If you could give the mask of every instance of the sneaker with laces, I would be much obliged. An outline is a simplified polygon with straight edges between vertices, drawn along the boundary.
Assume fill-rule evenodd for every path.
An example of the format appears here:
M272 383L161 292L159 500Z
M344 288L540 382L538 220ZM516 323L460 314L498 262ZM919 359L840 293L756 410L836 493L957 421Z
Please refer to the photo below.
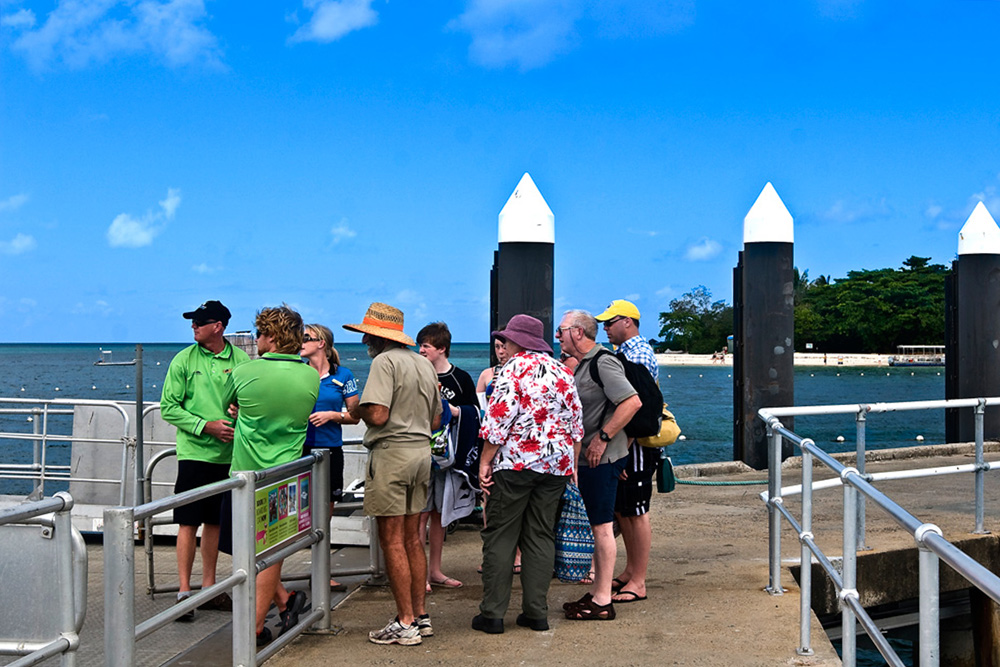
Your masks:
M433 636L434 632L429 614L424 614L417 617L415 624L421 637L428 637Z
M174 618L175 622L193 622L195 618L195 611L192 609L185 613L175 619ZM179 596L174 604L179 604L185 600L190 596L188 594L183 596Z
M227 612L231 612L233 603L229 594L224 592L214 597L198 607L199 610L210 610Z
M409 625L402 624L397 617L391 621L383 628L369 633L369 640L374 643L379 644L384 644L417 645L422 643L422 639L417 624Z

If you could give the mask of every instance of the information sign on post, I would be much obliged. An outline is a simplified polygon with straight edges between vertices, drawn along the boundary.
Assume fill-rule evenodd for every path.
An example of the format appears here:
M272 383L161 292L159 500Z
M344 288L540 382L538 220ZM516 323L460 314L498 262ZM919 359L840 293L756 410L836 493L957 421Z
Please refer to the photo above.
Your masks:
M310 529L311 525L310 497L311 493L311 472L306 472L282 480L270 485L256 489L255 494L255 553L258 555L283 543Z

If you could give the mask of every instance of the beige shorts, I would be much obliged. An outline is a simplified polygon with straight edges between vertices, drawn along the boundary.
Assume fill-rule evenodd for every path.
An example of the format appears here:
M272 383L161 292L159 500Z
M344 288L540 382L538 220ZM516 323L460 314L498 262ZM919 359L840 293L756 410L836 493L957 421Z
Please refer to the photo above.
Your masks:
M369 452L365 484L364 513L369 516L398 516L418 514L425 508L428 498L428 489L431 466L431 458L429 446L413 447L391 447L385 448L377 446Z

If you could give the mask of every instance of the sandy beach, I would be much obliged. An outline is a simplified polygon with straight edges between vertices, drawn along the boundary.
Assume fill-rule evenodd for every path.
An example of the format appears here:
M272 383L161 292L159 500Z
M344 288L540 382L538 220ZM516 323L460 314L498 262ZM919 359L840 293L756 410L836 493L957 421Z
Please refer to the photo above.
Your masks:
M877 354L796 353L795 353L794 362L795 366L833 366L856 367L887 367L889 355ZM670 353L656 355L659 365L664 366L706 366L721 365L732 366L732 354L727 354L721 358L711 354L696 354Z

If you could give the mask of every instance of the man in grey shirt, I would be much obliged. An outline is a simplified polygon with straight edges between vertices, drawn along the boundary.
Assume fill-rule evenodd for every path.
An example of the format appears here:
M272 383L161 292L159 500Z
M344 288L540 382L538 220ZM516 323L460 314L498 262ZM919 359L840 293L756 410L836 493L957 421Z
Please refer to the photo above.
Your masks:
M589 312L573 309L564 315L556 334L563 350L580 362L574 372L576 386L583 408L584 435L578 467L579 485L594 535L595 547L593 562L594 579L589 592L578 601L564 604L567 619L575 620L611 620L616 616L612 600L612 581L615 566L616 546L612 525L618 477L624 466L628 450L628 441L623 429L641 406L641 401L626 377L621 362L611 354L602 354L603 347L596 344L597 322ZM596 364L603 388L591 378L590 364Z

